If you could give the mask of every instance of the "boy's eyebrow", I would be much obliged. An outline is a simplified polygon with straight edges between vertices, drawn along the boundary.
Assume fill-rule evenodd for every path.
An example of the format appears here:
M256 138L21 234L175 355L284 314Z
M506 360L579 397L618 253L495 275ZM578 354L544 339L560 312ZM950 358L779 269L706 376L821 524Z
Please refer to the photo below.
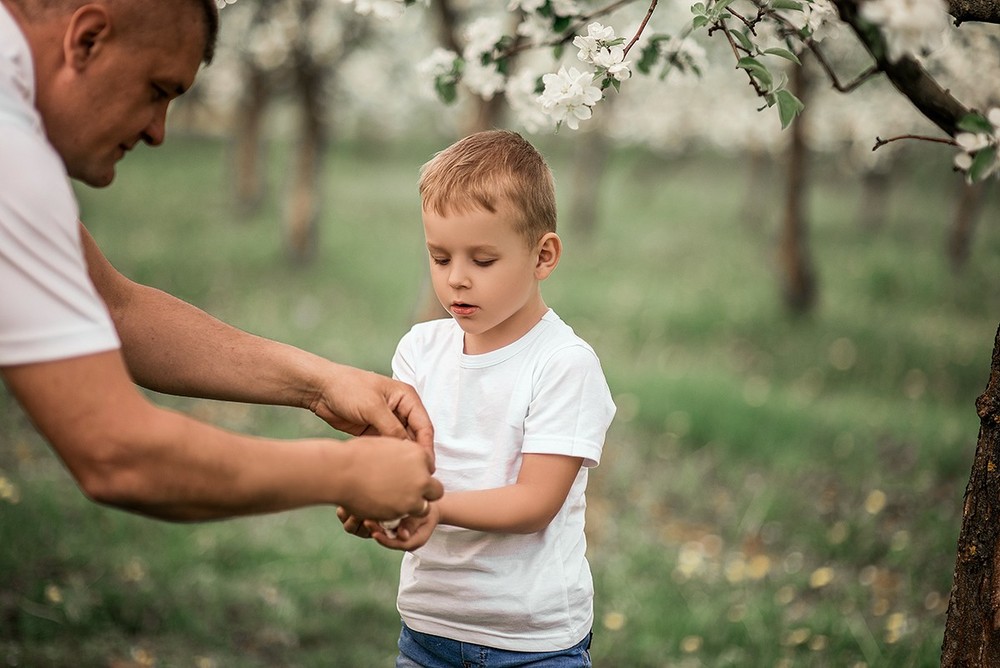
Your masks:
M468 249L473 252L490 252L494 253L498 252L498 248L496 246L487 244L475 246ZM429 251L448 252L448 250L432 243L427 243L426 245Z

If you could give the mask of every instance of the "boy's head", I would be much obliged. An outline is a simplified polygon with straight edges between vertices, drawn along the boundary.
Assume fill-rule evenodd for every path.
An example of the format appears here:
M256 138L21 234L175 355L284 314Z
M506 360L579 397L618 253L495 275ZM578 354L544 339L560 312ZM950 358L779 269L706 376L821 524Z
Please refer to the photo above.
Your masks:
M492 130L472 134L435 155L421 170L419 189L423 210L443 215L481 210L496 213L505 203L512 216L512 224L528 245L533 245L546 233L556 231L556 210L554 180L551 171L538 151L517 133L505 130Z

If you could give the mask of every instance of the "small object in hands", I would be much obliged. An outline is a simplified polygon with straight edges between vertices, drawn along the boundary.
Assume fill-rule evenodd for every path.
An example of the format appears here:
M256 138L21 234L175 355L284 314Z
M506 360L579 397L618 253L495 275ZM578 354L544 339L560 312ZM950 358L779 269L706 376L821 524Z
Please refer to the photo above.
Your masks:
M407 516L405 516L391 520L383 521L378 522L385 532L386 536L394 540L397 536L396 530L400 523Z

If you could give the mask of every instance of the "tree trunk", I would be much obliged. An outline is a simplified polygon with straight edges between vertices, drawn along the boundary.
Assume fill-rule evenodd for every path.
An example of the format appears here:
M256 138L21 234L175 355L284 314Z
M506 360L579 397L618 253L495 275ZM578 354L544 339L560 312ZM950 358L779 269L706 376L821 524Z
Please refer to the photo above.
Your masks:
M244 101L238 113L237 126L234 142L234 185L236 205L241 213L251 213L256 212L263 200L265 192L265 181L262 165L263 120L266 107L270 97L270 91L266 72L248 63Z
M959 273L964 266L969 256L974 227L982 206L987 186L986 180L971 184L967 184L963 179L958 200L958 206L953 221L948 243L948 258L953 273Z
M598 226L601 197L601 186L611 151L611 143L605 131L606 120L611 109L604 107L599 119L592 119L593 125L575 142L570 191L571 195L569 207L565 220L568 226L582 240L586 242L593 238ZM607 105L612 101L608 99L603 104Z
M747 179L742 208L742 222L750 229L754 231L760 231L769 220L772 196L771 188L773 160L767 150L757 147L752 147L748 150L746 159L747 169Z
M889 192L891 180L889 171L878 168L866 170L862 176L861 185L861 203L857 214L862 228L868 231L874 232L883 229L887 217Z
M787 307L795 313L805 313L815 305L816 283L809 256L807 242L806 199L808 151L804 121L805 115L801 114L792 122L788 156L786 188L786 201L778 252L784 299ZM808 84L805 67L792 68L791 81L792 91L799 99L805 101Z
M290 258L295 263L305 263L315 258L318 239L318 220L320 212L320 186L322 161L327 143L323 89L326 74L321 66L312 61L308 53L300 53L296 66L297 90L301 123L300 137L294 158L292 177L285 216L285 237Z
M962 526L958 542L957 556L942 648L942 668L1000 666L1000 493L1000 473L996 464L1000 459L1000 329L998 329L987 387L975 404L981 422L977 446L969 482L965 493Z

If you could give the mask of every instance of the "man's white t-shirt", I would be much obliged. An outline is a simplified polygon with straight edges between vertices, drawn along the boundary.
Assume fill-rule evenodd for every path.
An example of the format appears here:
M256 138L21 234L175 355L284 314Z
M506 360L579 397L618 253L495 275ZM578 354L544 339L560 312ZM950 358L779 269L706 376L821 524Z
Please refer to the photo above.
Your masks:
M47 140L40 116L34 106L34 71L28 44L5 6L0 2L0 366L56 360L115 349L120 345L112 320L90 280L81 245L78 207L62 160Z
M583 640L593 625L593 584L586 553L584 529L588 467L597 466L615 409L600 363L592 348L551 310L528 334L506 347L481 355L463 354L463 332L452 318L417 324L400 340L392 365L395 377L414 386L428 411L435 428L436 475L447 492L505 487L516 483L523 454L555 454L582 458L584 463L559 513L544 530L530 534L487 533L439 524L425 546L403 555L397 605L405 625L416 631L513 651L536 652L564 650Z

